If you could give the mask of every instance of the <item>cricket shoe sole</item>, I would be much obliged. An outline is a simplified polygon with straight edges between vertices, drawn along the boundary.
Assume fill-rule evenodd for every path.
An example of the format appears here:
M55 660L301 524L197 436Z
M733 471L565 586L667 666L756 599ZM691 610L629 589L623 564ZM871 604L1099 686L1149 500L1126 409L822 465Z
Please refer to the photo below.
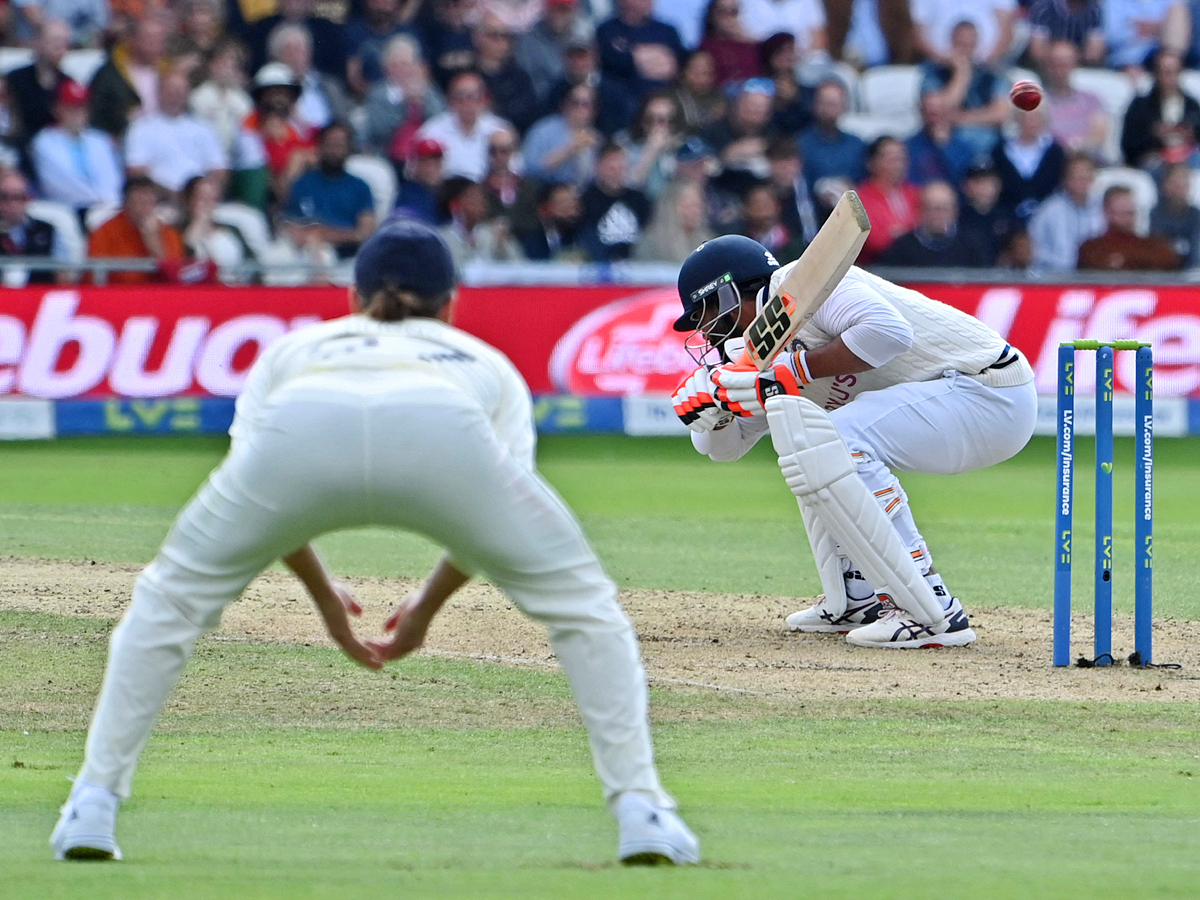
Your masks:
M49 840L57 860L91 861L122 860L122 855L115 839L115 823L117 802L114 796L112 803L95 800L69 800L62 809L59 820Z
M857 646L884 649L928 649L965 646L977 641L977 635L972 628L960 602L957 598L953 598L947 617L941 622L928 627L908 617L906 613L894 607L874 623L850 631L846 636L847 643Z
M677 814L670 810L656 806L642 794L625 793L618 802L617 813L620 834L618 856L621 863L628 866L677 865L697 864L700 859L699 841Z
M875 595L861 601L849 600L845 612L839 615L835 614L824 605L824 595L812 607L789 615L785 621L787 629L793 632L846 634L855 629L874 623L887 611Z

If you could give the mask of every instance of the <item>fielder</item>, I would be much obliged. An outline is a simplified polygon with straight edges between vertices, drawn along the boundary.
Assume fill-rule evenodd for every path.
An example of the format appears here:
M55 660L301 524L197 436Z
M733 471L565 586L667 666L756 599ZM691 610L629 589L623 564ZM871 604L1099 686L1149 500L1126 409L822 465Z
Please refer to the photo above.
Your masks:
M977 638L959 599L949 593L915 522L896 472L960 473L992 465L1014 456L1031 438L1037 413L1033 371L1026 358L986 325L962 312L853 266L790 345L765 372L736 366L746 327L796 263L781 268L762 244L733 234L702 244L684 263L677 281L684 311L673 327L693 334L687 343L699 363L718 354L720 363L699 366L673 394L676 412L691 430L695 450L718 462L740 459L769 429L785 479L798 500L824 592L815 605L786 618L789 631L843 633L857 646L895 649L967 645Z
M626 863L697 863L700 848L658 780L647 719L647 691L636 638L609 580L569 509L534 469L535 434L529 390L511 363L495 349L449 325L455 285L453 263L444 241L424 225L402 219L382 227L365 243L355 263L354 315L291 333L272 345L255 364L237 403L230 452L178 517L157 557L136 579L131 606L112 636L107 671L86 743L85 760L50 841L58 859L121 859L114 832L118 804L129 796L137 759L200 634L216 628L222 612L271 561L281 558L307 587L333 640L353 659L373 670L417 648L443 602L476 571L485 572L527 614L545 625L586 724L605 799L619 823L619 858ZM346 588L332 580L308 543L321 533L366 525L388 525L421 533L449 551L419 591L407 598L384 624L392 639L360 642L347 619L361 611Z

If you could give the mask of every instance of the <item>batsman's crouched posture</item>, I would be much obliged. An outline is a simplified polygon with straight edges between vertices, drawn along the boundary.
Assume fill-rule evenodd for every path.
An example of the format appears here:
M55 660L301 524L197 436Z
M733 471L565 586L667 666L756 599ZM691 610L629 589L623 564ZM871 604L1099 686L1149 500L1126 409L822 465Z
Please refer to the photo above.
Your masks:
M798 501L825 593L813 607L787 617L793 631L846 633L848 642L865 647L904 648L966 645L976 638L960 601L947 590L914 519L895 471L951 474L994 465L1016 454L1032 436L1037 411L1032 369L1024 357L982 321L852 266L785 352L766 371L736 366L745 331L764 300L774 294L795 263L781 268L765 247L746 237L725 236L701 245L683 264L678 283L684 310L675 330L697 333L703 352L717 351L720 364L699 366L674 393L675 410L691 429L694 448L718 462L739 459L769 430L786 480Z
M700 849L658 781L647 718L647 691L636 638L605 573L568 507L534 470L535 437L529 391L518 373L498 351L448 325L455 284L450 252L434 232L414 222L396 221L382 228L365 243L355 264L355 315L296 331L273 344L253 367L237 406L229 454L178 517L157 557L136 579L131 606L112 636L108 666L86 745L85 761L50 841L59 859L121 858L114 834L118 802L129 796L137 759L200 634L216 628L222 612L269 563L282 557L309 590L333 639L354 659L373 669L418 647L441 604L476 571L486 572L526 614L544 623L584 719L605 797L619 824L619 857L626 862L696 863ZM307 542L325 532L371 524L393 526L421 533L449 550L422 588L406 599L385 623L390 640L357 640L346 616L361 611L345 587L332 581Z

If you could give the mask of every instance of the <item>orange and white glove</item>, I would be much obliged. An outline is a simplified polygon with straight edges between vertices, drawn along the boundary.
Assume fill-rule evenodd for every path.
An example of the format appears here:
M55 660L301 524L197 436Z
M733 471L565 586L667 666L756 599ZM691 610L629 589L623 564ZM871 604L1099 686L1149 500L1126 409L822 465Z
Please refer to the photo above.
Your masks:
M701 366L685 378L672 394L672 400L676 414L689 429L699 433L709 431L728 423L731 419L729 412L719 406L714 397L715 388L710 378L710 368Z
M798 396L812 379L804 359L805 351L784 353L777 357L773 366L761 372L755 367L743 368L731 363L718 367L711 372L710 380L715 386L715 398L719 406L740 417L751 417L765 414L765 401L775 395L789 395Z

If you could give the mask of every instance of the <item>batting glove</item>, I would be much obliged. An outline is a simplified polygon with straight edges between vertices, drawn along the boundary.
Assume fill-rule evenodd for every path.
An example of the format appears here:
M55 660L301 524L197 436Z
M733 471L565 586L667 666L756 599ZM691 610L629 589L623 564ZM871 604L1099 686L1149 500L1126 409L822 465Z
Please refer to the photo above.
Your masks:
M683 380L672 394L672 400L676 414L685 425L695 432L709 431L728 423L731 418L727 411L719 407L713 395L715 389L710 378L708 367L700 367Z
M800 395L804 387L809 381L801 352L782 354L771 368L761 372L754 368L740 368L733 364L727 364L717 368L711 373L711 381L716 386L715 398L719 406L740 417L751 417L765 414L765 400L778 395Z

